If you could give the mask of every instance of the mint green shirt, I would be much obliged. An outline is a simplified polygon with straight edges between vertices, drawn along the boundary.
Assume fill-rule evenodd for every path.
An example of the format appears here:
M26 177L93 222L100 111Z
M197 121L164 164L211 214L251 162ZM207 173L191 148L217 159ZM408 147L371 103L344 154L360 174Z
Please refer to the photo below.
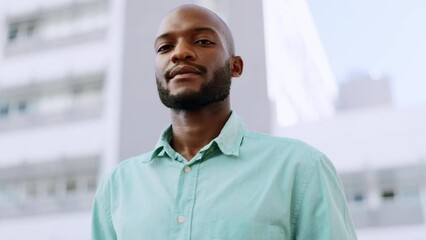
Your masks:
M97 240L261 240L284 240L289 239L312 240L351 240L356 238L341 183L332 164L324 155L306 144L299 141L271 136L247 131L236 114L232 113L220 135L203 148L192 160L187 161L169 145L172 135L171 127L165 130L153 151L121 162L106 178L99 186L95 199L93 208L92 239Z

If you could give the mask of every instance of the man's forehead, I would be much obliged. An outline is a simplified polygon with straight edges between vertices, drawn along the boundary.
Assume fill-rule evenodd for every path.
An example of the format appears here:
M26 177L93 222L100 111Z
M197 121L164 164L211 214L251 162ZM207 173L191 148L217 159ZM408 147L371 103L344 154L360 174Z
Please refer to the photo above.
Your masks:
M157 37L166 33L170 33L194 29L197 30L205 29L209 29L217 33L222 31L220 23L216 16L209 11L204 9L190 7L192 8L188 8L178 9L168 14L161 22L157 31Z

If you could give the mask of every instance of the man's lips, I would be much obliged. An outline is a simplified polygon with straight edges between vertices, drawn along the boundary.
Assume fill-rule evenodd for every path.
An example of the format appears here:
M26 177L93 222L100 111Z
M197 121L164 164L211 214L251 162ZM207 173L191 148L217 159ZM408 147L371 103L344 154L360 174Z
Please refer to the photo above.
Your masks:
M202 72L198 69L195 67L187 65L181 65L183 66L178 66L171 70L170 75L169 73L168 79L173 79L175 76L185 74L202 74Z

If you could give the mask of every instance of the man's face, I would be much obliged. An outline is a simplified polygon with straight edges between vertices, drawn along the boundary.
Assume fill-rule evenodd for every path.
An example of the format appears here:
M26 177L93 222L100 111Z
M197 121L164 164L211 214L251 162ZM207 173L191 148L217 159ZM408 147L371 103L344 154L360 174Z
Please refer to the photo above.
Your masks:
M226 42L221 30L221 26L216 19L196 9L184 9L173 13L166 18L160 26L155 44L156 56L156 79L160 98L164 105L173 109L189 110L198 109L211 103L222 101L228 97L231 83L231 72L230 57L227 49Z

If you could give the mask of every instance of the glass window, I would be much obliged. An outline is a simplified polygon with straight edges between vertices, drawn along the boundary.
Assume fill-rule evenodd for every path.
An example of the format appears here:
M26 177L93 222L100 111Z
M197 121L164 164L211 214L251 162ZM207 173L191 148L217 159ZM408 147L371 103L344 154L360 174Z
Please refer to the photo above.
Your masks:
M27 108L27 102L25 101L21 101L20 103L19 101L17 108L18 108L18 112L23 113L21 112L26 112Z
M382 191L382 198L385 200L393 200L395 196L395 192L392 190L386 190Z
M356 193L355 195L354 193L353 200L356 202L362 202L364 199L364 195L361 193Z
M0 118L2 117L6 117L9 113L9 106L5 104L6 105L0 105Z
M66 184L66 191L69 192L75 192L77 188L77 185L75 180L71 179L67 181Z
M11 24L10 26L9 24L8 38L8 42L12 42L16 40L18 36L18 24Z
M31 37L36 34L35 33L37 29L36 21L31 21L27 22L26 31L26 35L29 37Z

